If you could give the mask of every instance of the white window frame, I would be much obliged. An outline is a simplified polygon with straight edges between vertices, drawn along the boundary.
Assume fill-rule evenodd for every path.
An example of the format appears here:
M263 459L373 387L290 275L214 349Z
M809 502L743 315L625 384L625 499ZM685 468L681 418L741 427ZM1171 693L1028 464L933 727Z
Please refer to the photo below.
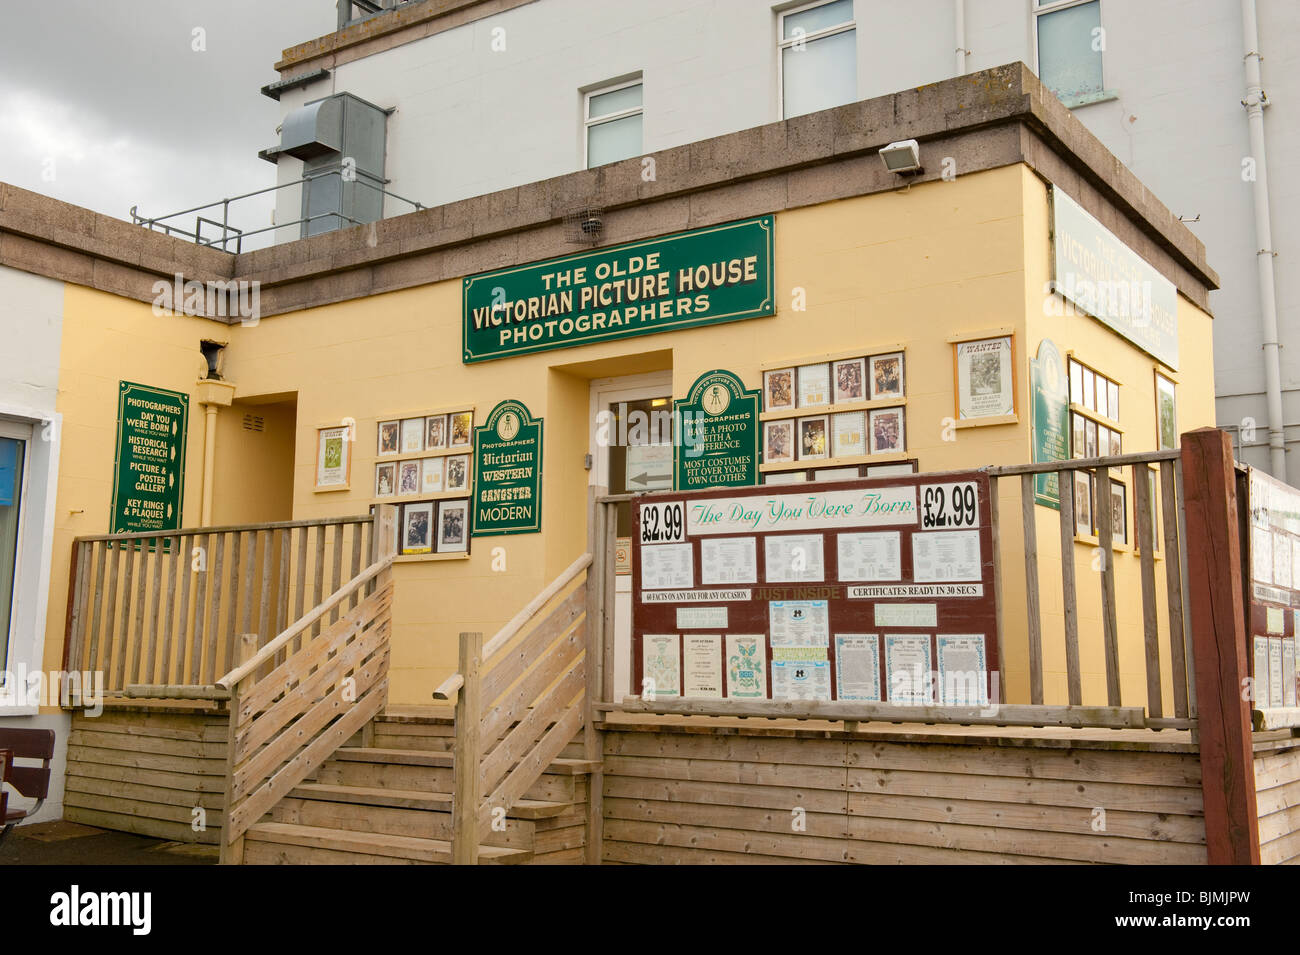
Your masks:
M1104 11L1105 4L1098 0L1031 0L1031 33L1034 74L1041 78L1041 67L1039 55L1039 36L1038 21L1040 16L1098 1L1099 24L1105 32ZM1101 74L1102 88L1098 93L1075 102L1063 103L1071 110L1079 107L1117 98L1117 94L1105 85L1106 76L1105 50L1101 54Z
M786 17L835 2L835 0L813 0L815 1L778 11L776 36L777 42L776 56L777 62L777 121L786 119L784 111L784 97L783 54L786 49L793 46L798 40L784 38L784 21ZM849 21L811 33L807 33L799 39L806 43L845 32L856 30L856 12L857 8L855 3L853 17Z
M644 115L644 78L640 76L633 79L600 86L583 92L583 129L582 133L583 151L582 169L589 169L589 135L592 128L636 115ZM603 95L633 86L643 86L642 105L598 117L593 119L590 114L591 97ZM642 149L644 153L644 124Z

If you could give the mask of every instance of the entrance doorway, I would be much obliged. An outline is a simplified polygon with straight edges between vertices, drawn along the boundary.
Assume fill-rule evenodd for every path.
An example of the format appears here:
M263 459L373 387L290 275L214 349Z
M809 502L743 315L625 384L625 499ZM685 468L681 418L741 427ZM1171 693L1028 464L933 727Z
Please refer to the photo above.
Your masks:
M645 374L592 380L591 391L589 452L592 456L590 484L607 488L611 495L672 488L673 474L672 371ZM615 640L613 666L615 699L633 692L631 684L631 617L632 579L630 573L615 572ZM629 541L634 531L632 506L629 502L617 505L617 537Z

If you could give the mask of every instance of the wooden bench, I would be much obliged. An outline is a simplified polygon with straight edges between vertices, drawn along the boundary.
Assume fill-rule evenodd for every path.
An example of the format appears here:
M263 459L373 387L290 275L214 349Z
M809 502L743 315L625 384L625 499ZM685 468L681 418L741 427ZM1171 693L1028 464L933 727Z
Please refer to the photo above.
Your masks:
M0 795L0 841L5 839L13 828L39 811L48 795L51 778L51 761L54 755L55 735L53 730L8 728L0 728L0 753L7 753L3 758L3 784L13 788L21 796L35 800L34 804L25 809L7 807L7 791ZM41 766L16 765L15 759L40 760Z

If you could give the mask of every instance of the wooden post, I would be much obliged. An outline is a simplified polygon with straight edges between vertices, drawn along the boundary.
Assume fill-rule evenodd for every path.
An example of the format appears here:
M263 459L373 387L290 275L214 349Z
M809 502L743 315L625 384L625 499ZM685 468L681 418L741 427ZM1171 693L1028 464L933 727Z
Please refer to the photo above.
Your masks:
M227 752L222 809L222 827L219 863L223 865L241 865L243 859L245 839L242 833L234 840L229 837L231 816L234 807L232 797L233 780L236 763L236 739L239 722L240 703L244 679L232 686L228 709L229 717L227 740ZM241 666L253 657L257 651L258 634L246 633L239 636L238 661Z
M584 733L584 759L599 766L603 756L603 744L596 726L598 715L594 704L599 701L603 685L604 621L604 605L609 596L605 592L605 568L610 556L606 547L606 506L597 501L607 490L593 486L589 490L587 547L593 559L586 572L585 660ZM596 769L588 774L587 825L585 852L586 865L600 865L603 857L603 773Z
M480 774L481 678L480 671L483 637L482 632L460 632L459 637L459 671L465 680L458 693L455 711L455 731L453 755L452 862L458 865L477 864L480 839L478 812Z
M1040 706L1044 699L1043 684L1041 637L1041 610L1038 571L1035 501L1035 474L1027 473L1021 476L1022 487L1021 494L1026 582L1028 637L1028 655L1031 703Z
M1243 692L1247 675L1247 640L1235 470L1230 440L1224 431L1206 428L1181 435L1188 584L1208 860L1210 864L1260 864L1250 705Z

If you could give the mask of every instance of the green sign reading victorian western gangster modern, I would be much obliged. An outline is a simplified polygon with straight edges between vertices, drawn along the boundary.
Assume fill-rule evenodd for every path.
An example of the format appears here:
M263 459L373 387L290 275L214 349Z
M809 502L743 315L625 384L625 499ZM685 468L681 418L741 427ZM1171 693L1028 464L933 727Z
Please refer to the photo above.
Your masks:
M675 444L675 490L699 490L711 487L757 485L757 469L760 391L745 389L739 377L729 371L716 370L700 376L691 387L685 400L675 402L675 415L681 430L680 440Z
M657 332L774 314L773 218L766 216L554 259L466 278L463 287L463 362L468 363Z
M111 533L172 530L181 527L181 517L189 395L122 381L119 388L118 423L112 506Z
M538 532L540 528L541 479L543 440L543 421L533 418L525 405L518 400L506 400L499 403L490 413L484 425L475 429L474 456L475 482L473 504L473 535L478 537Z

